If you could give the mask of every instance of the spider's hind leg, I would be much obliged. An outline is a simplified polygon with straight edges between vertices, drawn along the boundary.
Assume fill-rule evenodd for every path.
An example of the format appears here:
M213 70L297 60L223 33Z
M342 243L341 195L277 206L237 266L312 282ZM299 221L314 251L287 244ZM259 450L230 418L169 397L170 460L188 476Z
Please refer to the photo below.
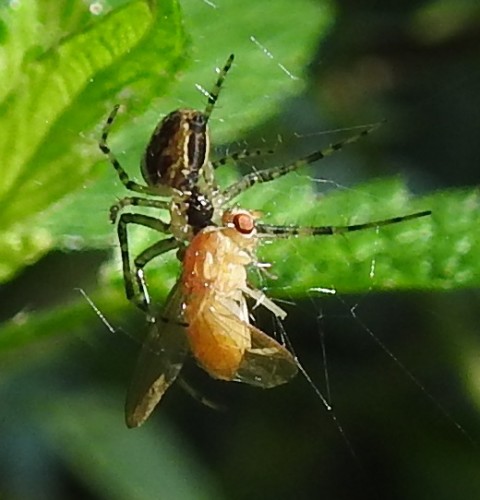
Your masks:
M134 260L134 269L132 270L127 228L130 224L134 224L153 229L159 232L168 234L170 226L159 219L141 214L129 213L125 213L120 216L117 229L120 246L126 297L130 301L149 316L150 322L152 319L150 312L150 300L144 276L143 267L158 256L166 252L178 247L178 243L173 237L161 240L152 245L142 252Z

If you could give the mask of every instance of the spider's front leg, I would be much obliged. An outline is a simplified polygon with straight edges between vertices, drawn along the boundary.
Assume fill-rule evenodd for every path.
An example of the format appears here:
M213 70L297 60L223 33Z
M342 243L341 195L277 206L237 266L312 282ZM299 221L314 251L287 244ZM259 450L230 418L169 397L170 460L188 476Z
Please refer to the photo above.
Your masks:
M376 124L370 125L357 134L351 136L339 142L332 144L321 150L316 151L294 162L257 171L244 175L241 179L225 189L221 194L226 203L257 184L271 182L287 174L320 160L341 150L347 145L356 142L361 138L369 134L381 124Z
M106 156L117 173L119 179L126 189L136 192L153 195L158 195L158 190L154 187L140 184L130 179L127 173L121 165L119 161L108 145L107 141L111 127L116 117L120 106L115 104L102 129L101 138L99 143L99 147L102 153Z

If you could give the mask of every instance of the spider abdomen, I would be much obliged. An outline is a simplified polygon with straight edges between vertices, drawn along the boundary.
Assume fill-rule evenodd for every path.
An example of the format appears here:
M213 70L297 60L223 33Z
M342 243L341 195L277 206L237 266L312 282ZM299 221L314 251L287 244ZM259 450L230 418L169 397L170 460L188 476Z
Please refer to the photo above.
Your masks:
M191 109L179 109L168 114L159 124L154 131L149 142L142 160L141 167L142 174L147 184L152 186L173 188L183 192L187 191L196 185L208 158L209 150L209 142L207 120L203 112Z

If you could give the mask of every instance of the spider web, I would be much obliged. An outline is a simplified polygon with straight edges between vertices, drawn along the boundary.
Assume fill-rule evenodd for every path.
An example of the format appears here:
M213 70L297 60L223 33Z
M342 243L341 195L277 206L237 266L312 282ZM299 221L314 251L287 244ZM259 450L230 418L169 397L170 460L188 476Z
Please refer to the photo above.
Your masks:
M306 299L302 300L302 311L308 304L307 313L314 318L315 328L310 320L308 331L301 327L305 335L311 335L319 342L313 353L309 351L308 364L316 367L311 371L307 365L308 378L314 380L314 391L320 391L324 406L332 405L337 415L343 410L336 405L336 401L344 402L345 395L340 394L335 380L345 378L345 372L349 372L355 380L355 366L361 371L365 371L364 361L354 360L353 367L344 365L336 359L330 364L328 358L328 344L333 343L337 351L342 340L333 337L342 336L342 330L348 335L347 342L353 349L360 348L360 356L366 355L378 369L377 378L391 377L393 391L414 393L412 400L422 399L413 413L409 412L409 425L414 427L417 419L425 414L425 402L429 408L429 419L440 419L440 427L453 429L460 438L476 448L477 444L456 418L453 408L446 408L442 402L442 391L434 390L436 383L430 379L425 367L430 366L421 359L413 359L405 347L405 342L414 341L412 332L407 332L400 341L395 334L402 336L401 328L394 328L385 321L376 321L374 317L383 307L375 304L389 303L388 307L395 309L395 301L401 304L403 300L394 296L386 299L374 293L378 266L382 266L383 253L376 251L382 247L381 228L369 229L375 252L366 258L360 270L370 284L364 292L356 296L344 296L338 294L334 283L322 281L322 270L318 269L318 285L306 289ZM314 206L321 207L321 198L332 189L338 189L353 195L374 196L352 187L361 176L362 168L348 152L343 152L304 172L289 174L289 179L279 188L277 181L257 187L263 192L270 191L274 194L265 196L274 200L267 213L275 223L284 224L305 225L301 212L289 213L285 211L285 199L303 200L302 191L305 187L305 179L314 186L315 197L307 198L306 213ZM288 340L295 345L301 335L296 326L297 321L304 326L305 320L295 312L298 302L298 295L289 297L288 286L278 286L275 282L275 267L289 265L292 254L299 253L306 240L299 238L292 243L283 256L272 262L269 276L259 275L259 287L268 295L274 293L291 306L287 306L291 319L286 322L286 331L292 330L293 334ZM285 135L291 132L291 128L276 140L278 151L290 147L291 156L295 159L318 148L304 139L318 139L319 134L307 134L295 130L296 140L285 141ZM349 390L343 383L343 390L349 394L364 394L364 397L354 398L358 404L375 410L372 422L378 417L378 407L382 407L383 389L379 388L376 396L364 383L356 381ZM341 432L351 454L357 455L355 443L351 444L348 429L342 422L342 415L334 423ZM364 410L350 408L350 415L359 414L365 419ZM278 324L274 330L280 337L285 330ZM298 343L311 345L313 341L302 338ZM302 347L296 350L302 364ZM312 171L321 172L321 179L312 175ZM245 206L253 209L246 194ZM330 222L322 220L322 224L336 223L345 224L350 222ZM316 242L320 252L322 242L319 238ZM379 361L378 353L372 354L377 348L383 361ZM269 143L272 139L262 138L263 143ZM311 145L299 145L302 139ZM403 214L386 213L384 217ZM391 435L397 431L392 423ZM265 49L267 57L272 58ZM323 381L320 389L319 380Z

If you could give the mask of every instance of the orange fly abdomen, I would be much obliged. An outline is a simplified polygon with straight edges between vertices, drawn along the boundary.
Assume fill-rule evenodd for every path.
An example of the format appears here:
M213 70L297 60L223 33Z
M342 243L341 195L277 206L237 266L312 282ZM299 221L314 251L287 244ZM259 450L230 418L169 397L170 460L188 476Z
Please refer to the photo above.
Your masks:
M237 372L246 350L251 347L251 336L246 305L242 295L247 283L245 266L251 262L251 256L234 240L235 229L227 227L209 227L197 234L191 242L184 255L182 281L185 297L185 318L188 324L187 331L191 350L197 361L212 377L225 380L232 380Z
M188 329L188 335L190 348L198 363L214 378L225 380L232 380L238 371L246 349L250 347L250 332L247 326L241 322L236 321L230 322L227 315L222 320L216 299L211 300L211 295L203 304L203 310L199 311L198 305L195 300L187 307L186 316L192 315Z

